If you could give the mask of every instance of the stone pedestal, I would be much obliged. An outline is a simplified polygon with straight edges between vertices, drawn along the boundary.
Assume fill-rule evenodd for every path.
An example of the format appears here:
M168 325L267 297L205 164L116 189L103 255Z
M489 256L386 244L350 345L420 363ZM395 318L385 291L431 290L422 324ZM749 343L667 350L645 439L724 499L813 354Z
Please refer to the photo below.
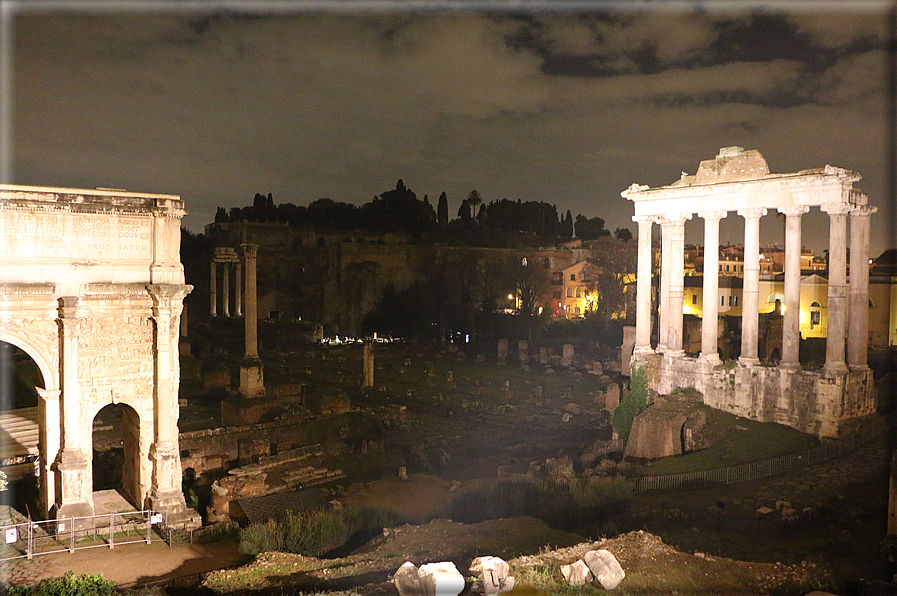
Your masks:
M265 396L265 391L263 373L263 366L260 359L252 359L246 358L241 362L240 369L240 393L248 398L253 398Z

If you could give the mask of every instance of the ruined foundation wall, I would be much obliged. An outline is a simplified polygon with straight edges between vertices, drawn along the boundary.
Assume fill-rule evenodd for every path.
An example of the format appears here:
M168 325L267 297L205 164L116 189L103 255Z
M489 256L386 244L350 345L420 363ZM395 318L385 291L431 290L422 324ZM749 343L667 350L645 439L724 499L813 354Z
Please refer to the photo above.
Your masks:
M209 476L224 473L233 468L256 462L259 458L311 445L322 445L326 451L347 453L382 447L382 423L359 410L337 414L315 416L237 427L228 427L181 433L179 438L182 469L192 468L198 478L204 474Z
M816 436L835 438L851 432L857 420L875 413L876 399L872 371L851 371L845 374L827 374L822 371L792 371L778 367L758 365L710 366L696 358L648 355L640 357L648 367L650 386L662 394L668 394L677 388L693 387L702 393L704 402L714 408L757 421L779 423Z

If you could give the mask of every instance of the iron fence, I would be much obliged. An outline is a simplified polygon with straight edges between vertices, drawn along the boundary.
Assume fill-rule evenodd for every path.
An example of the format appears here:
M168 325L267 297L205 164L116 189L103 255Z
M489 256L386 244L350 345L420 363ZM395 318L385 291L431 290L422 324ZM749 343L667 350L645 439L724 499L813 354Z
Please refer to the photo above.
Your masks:
M35 556L93 548L114 548L121 545L151 542L154 526L166 523L164 514L150 510L138 511L129 511L78 517L61 517L51 520L37 521L24 519L0 525L0 562L22 558L30 559Z

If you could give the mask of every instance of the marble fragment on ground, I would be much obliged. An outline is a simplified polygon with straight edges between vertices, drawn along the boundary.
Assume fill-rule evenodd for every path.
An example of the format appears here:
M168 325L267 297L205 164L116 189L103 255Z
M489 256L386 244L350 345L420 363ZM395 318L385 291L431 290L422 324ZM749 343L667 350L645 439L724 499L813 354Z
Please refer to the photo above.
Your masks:
M515 586L515 577L509 577L509 564L499 557L484 556L475 558L471 563L469 570L471 574L476 575L480 579L482 590L480 590L488 596L509 591Z
M604 589L609 590L615 589L625 577L625 573L621 566L613 554L606 550L602 549L587 552L584 556L583 560L596 580L598 580Z

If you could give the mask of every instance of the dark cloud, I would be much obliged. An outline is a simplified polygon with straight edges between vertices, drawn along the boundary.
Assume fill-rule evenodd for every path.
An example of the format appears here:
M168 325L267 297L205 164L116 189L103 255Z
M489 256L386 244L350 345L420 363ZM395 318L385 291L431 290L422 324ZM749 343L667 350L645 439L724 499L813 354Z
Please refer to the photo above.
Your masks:
M321 197L359 203L394 186L400 177L421 196L447 192L453 210L472 188L478 189L487 202L504 198L549 201L564 211L604 217L610 227L631 225L631 205L618 194L632 183L667 184L729 144L759 149L778 173L831 164L860 171L873 203L884 206L889 172L886 13L860 2L836 12L671 11L517 12L510 13L381 11L316 13L305 10L248 13L191 11L141 12L23 12L14 17L13 165L15 183L115 187L182 194L193 214L185 221L193 230L212 220L216 206L246 205L256 192L273 193L277 202L307 203ZM887 218L874 220L873 247L891 244ZM731 240L738 241L738 226L733 224Z

